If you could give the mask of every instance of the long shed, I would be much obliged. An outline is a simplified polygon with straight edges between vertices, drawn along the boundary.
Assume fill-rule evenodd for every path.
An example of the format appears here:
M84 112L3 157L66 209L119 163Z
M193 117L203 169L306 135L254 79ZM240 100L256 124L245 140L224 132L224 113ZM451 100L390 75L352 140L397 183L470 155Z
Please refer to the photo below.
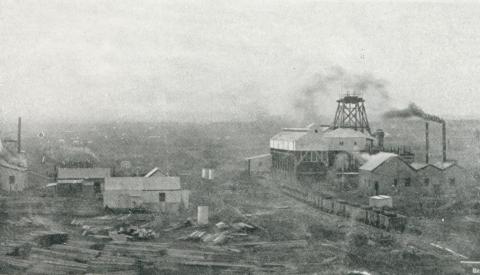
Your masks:
M189 190L182 190L179 177L158 177L112 177L106 178L105 184L104 201L104 206L115 209L126 209L142 207L152 211L169 212L177 212L182 204L184 208L189 208Z

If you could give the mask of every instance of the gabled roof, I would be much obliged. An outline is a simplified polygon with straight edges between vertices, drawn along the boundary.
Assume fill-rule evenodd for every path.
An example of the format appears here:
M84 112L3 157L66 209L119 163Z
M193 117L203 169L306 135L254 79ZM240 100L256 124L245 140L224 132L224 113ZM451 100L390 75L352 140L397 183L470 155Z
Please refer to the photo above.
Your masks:
M2 158L0 158L0 166L2 167L11 169L19 171L27 171L27 168L12 164L9 163Z
M359 168L360 170L371 171L375 170L377 168L382 164L388 160L392 158L399 157L398 155L393 153L380 152L374 155L369 155L365 158L367 159L365 163ZM403 161L400 157L399 159ZM366 156L361 156L364 157Z
M449 168L455 166L459 166L455 163L457 162L452 161L449 161L445 162L438 162L434 164L434 166L442 170L445 170Z
M105 178L110 177L111 172L110 168L58 168L58 173L57 178L60 179L94 179Z
M307 134L308 133L308 129L296 130L289 130L285 129L271 138L272 140L285 141L295 141L301 138Z
M434 167L435 169L439 169L438 167L432 164L428 163L426 163L414 162L410 164L411 167L417 171L418 171L427 167Z
M84 180L80 179L81 180L77 179L59 179L61 180L57 180L57 184L80 184L84 182Z
M154 168L145 175L144 177L152 177L153 175L166 176L166 175L162 173L158 167L156 167Z
M133 190L146 191L144 190L154 191L181 190L180 181L180 177L129 177L110 177L105 179L105 190Z
M349 138L349 137L373 139L373 137L372 137L368 134L363 133L350 128L337 128L337 129L329 131L327 131L324 135L324 137L329 138Z

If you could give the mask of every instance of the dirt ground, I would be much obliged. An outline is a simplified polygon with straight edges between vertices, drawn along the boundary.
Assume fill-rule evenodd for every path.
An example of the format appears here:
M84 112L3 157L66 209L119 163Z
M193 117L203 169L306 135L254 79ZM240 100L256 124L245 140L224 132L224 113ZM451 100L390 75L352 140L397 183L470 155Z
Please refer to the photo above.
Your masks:
M203 265L187 266L178 262L177 256L168 256L165 261L174 266L167 271L161 269L164 274L261 274L265 273L284 274L348 274L354 271L366 271L372 274L465 274L466 270L460 264L460 258L434 247L430 243L446 246L470 258L476 253L474 246L461 234L453 232L453 228L443 230L446 221L411 220L421 233L407 232L402 234L384 231L352 220L323 212L284 194L268 177L249 178L240 172L225 179L220 178L211 182L196 180L189 180L188 185L192 192L191 199L191 208L179 214L158 216L158 222L151 227L157 234L156 239L145 242L164 244L174 251L202 251L206 253L218 253L218 249L235 250L234 254L228 253L222 254L221 262L225 262L252 266L253 269L231 268ZM73 218L83 218L87 220L93 217L106 215L99 202L90 202L80 199L55 198L35 196L30 193L29 197L17 196L2 197L3 215L1 226L0 241L21 240L33 230L51 230L67 232L73 241L86 239L81 234L81 228L70 224ZM224 243L217 245L197 241L179 240L195 231L203 231L217 234L219 230L214 225L219 222L230 224L242 222L255 226L256 230L240 236L227 239ZM172 230L165 230L190 218L195 221L195 209L197 205L208 205L210 209L210 224L206 227L189 226ZM250 242L274 242L268 246L242 246ZM157 269L151 268L148 272L144 269L137 270L137 274L159 274ZM305 245L274 245L278 243L287 244L292 241L306 241Z

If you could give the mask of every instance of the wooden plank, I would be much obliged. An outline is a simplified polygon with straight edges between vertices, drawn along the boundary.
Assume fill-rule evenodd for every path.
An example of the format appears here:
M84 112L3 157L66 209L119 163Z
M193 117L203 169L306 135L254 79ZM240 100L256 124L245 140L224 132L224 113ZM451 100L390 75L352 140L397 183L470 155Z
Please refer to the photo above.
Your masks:
M215 262L195 261L180 261L182 262L178 262L178 264L190 266L199 266L210 267L231 268L252 269L256 269L257 267L258 266L247 264L239 264L223 262Z
M43 249L34 247L31 251L31 257L37 255L39 255L47 257L53 259L58 259L77 262L84 263L88 262L96 257L96 255L89 254L71 253L63 251L56 251L47 249Z
M78 247L67 245L52 245L50 248L51 250L59 252L70 253L81 254L86 256L87 255L94 257L98 257L100 255L100 251L92 249L86 248Z
M28 269L32 264L33 266L33 262L29 260L21 259L13 257L5 256L0 256L0 270L5 271L10 269L17 270L24 270Z
M237 243L231 244L234 246L248 247L263 248L304 248L308 246L308 242L305 240L292 240L294 241L290 241L268 242L251 242Z
M464 259L468 259L468 257L454 251L446 247L443 247L439 245L432 243L430 243L431 246L441 249L450 253L451 254Z

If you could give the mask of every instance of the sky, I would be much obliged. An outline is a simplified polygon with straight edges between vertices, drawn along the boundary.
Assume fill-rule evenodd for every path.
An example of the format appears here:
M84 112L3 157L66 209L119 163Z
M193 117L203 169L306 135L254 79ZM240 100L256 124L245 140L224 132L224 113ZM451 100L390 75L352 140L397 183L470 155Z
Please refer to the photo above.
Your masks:
M40 1L2 0L0 4L0 119L7 120L20 116L29 121L203 121L246 120L265 115L278 115L293 119L305 115L299 106L310 104L320 115L333 118L337 97L353 86L343 85L355 79L369 79L378 84L369 87L364 91L368 115L374 117L391 108L403 108L413 101L427 112L441 116L480 117L480 36L480 4L473 2L367 2L357 1L346 3L296 0L288 1L105 1L101 0L61 1ZM333 74L337 76L334 82L305 98L305 91L311 91ZM378 86L389 96L379 97Z

